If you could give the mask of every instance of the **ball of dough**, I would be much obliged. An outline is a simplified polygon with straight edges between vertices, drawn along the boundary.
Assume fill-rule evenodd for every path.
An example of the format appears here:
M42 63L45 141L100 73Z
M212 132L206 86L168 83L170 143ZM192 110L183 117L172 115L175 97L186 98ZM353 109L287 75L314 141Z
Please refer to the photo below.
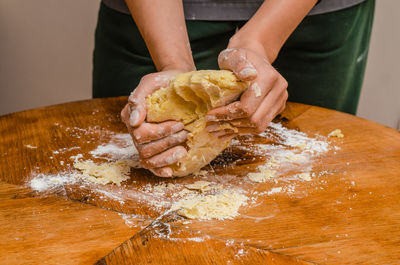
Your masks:
M185 130L189 131L187 143L188 155L179 161L171 166L174 176L186 176L199 170L210 162L229 145L230 140L222 141L208 132L205 127L206 123L205 116L209 110L233 102L248 86L247 82L238 80L236 76L230 71L224 70L204 70L200 71L195 71L177 75L175 79L171 81L167 87L159 89L151 95L147 97L147 122L161 122L169 120L174 120L183 122L185 126Z

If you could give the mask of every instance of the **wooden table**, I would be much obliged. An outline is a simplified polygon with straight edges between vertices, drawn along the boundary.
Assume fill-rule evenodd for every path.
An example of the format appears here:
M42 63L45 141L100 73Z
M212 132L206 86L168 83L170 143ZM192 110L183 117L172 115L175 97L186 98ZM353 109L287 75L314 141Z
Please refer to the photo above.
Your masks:
M50 194L32 191L26 184L36 173L55 174L69 167L70 156L82 153L85 157L88 152L108 139L108 132L125 133L125 129L119 118L119 113L126 101L126 97L99 99L69 103L10 114L0 118L0 226L0 264L115 264L392 264L400 264L400 132L366 120L331 110L299 104L289 103L281 119L287 127L295 128L310 135L316 134L325 135L339 127L346 136L342 139L328 139L339 148L331 151L316 163L315 168L328 170L331 174L314 179L310 182L297 183L295 195L290 196L280 193L273 194L257 205L240 211L241 215L232 220L216 221L192 221L188 223L181 219L164 217L157 225L149 225L161 212L154 212L132 201L122 204L112 200L102 200L100 196L89 197L86 190L78 185L66 185L62 191ZM136 180L119 189L135 188L146 183L162 182L144 170L136 170L131 177ZM229 171L238 173L238 178L256 165L248 162L247 167L239 166ZM128 223L119 212L139 214L130 218ZM168 237L159 236L168 229ZM264 188L273 184L262 183L260 187ZM257 218L261 214L269 217Z

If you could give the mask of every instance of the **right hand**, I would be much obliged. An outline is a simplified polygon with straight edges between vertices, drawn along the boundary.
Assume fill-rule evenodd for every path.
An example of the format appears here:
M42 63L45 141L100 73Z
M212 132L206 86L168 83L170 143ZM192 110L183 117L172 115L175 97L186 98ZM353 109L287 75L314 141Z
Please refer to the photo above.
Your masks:
M122 120L126 125L136 147L139 153L140 163L142 167L150 170L156 175L163 177L172 177L173 170L168 166L175 163L187 154L187 150L181 145L186 141L188 132L183 130L184 126L183 123L175 121L168 121L160 123L148 123L145 121L147 109L146 108L146 97L150 95L157 90L168 85L169 81L183 71L177 70L169 70L150 74L143 76L139 84L131 94L128 100L128 104L123 109L121 113Z

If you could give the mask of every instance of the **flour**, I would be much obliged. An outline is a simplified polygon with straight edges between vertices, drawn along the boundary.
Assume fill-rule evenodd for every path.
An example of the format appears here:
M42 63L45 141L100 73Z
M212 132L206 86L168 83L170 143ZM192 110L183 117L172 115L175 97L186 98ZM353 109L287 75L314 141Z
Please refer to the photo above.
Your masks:
M39 174L30 180L29 184L30 188L36 191L41 192L52 190L56 190L63 187L66 184L72 184L76 182L76 179L64 173L59 173L61 174Z
M272 181L276 183L280 181L298 180L305 181L311 181L313 176L316 174L311 174L313 161L318 157L330 150L331 148L325 137L318 136L312 137L307 136L305 133L285 128L281 124L271 122L269 128L259 136L271 139L275 139L277 143L273 145L269 144L255 144L259 154L262 155L268 154L270 157L264 164L257 166L258 172L249 173L246 177L253 182L261 182ZM279 177L291 172L293 171L298 171L303 172L287 177ZM307 168L307 172L303 171Z
M328 141L327 143L322 136L317 136L317 138L313 138L309 137L303 132L298 131L290 129L284 127L279 123L271 122L269 125L270 129L260 134L262 136L264 136L276 138L275 134L278 139L278 143L291 147L303 149L308 153L312 155L317 155L326 152L330 150ZM274 135L270 133L274 133Z
M112 136L112 137L109 143L100 145L95 149L89 152L93 157L98 158L103 158L115 160L123 160L131 158L137 156L138 152L134 145L130 134L116 134Z

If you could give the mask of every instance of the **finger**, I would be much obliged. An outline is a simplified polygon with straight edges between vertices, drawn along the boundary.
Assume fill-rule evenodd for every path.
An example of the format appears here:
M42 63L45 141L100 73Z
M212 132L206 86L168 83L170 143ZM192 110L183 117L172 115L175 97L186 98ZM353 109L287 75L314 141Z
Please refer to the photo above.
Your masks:
M150 169L151 172L156 175L160 177L168 178L173 177L173 172L171 168L169 167L164 167L160 168Z
M212 135L216 137L220 137L224 135L237 133L234 131L236 130L230 129L226 129L222 130L213 132L211 132Z
M222 141L230 140L229 141L231 140L239 134L235 133L232 133L234 134L229 134L223 135L218 138Z
M233 71L236 76L240 79L244 81L249 81L255 79L257 75L257 71L253 64L247 59L246 51L239 49L226 49L222 51L218 57L218 62L220 69L230 70Z
M124 123L127 124L129 120L130 114L130 108L128 104L122 109L121 114L121 118Z
M133 136L135 141L139 144L143 144L151 141L158 140L165 137L181 131L184 127L183 123L174 121L168 121L161 123L149 123L145 122L140 125L137 129L133 130Z
M146 114L146 97L162 87L166 87L168 84L171 76L164 74L160 74L156 73L154 74L150 74L143 77L138 85L128 98L129 105L131 110L130 115L129 123L132 127L136 127L140 125L145 120Z
M213 132L218 131L231 127L239 128L244 127L253 127L254 129L255 125L251 122L251 120L247 118L241 118L243 119L238 119L227 122L223 121L224 122L211 122L207 123L207 127L206 128L208 132Z
M146 144L138 145L137 149L138 149L140 157L143 158L147 158L153 156L166 150L170 148L178 145L186 141L188 132L184 130L182 130L177 133L170 135L159 140L153 141Z
M282 107L287 98L287 94L286 87L287 89L287 84L286 80L282 78L277 82L275 87L271 91L264 99L261 105L253 115L250 119L253 123L257 125L256 128L256 132L259 133L263 132L267 127L269 123L278 113L278 112Z
M164 167L172 164L177 162L187 154L187 153L186 149L182 146L176 146L160 154L158 154L150 158L141 160L140 163L143 168L151 169L155 168Z
M270 91L277 81L279 74L275 74L275 70L266 73L265 76L257 78L257 80L262 80L263 85L262 87L258 86L259 82L253 82L245 91L242 95L239 101L230 104L226 106L219 107L208 112L206 118L207 121L224 121L237 119L249 117L254 114L257 109L263 101L265 97Z
M237 119L229 121L230 124L235 127L239 128L244 127L248 127L253 128L255 127L255 123L254 125L251 120L247 118L243 118L241 119Z
M248 116L243 110L240 101L236 101L226 106L219 107L209 111L206 116L206 120L210 122L215 121L224 121L236 119L244 118Z
M263 101L265 97L271 90L273 88L279 77L279 75L276 70L269 66L269 70L263 71L262 77L261 75L253 82L249 86L240 97L241 106L244 112L250 116L255 113L255 112Z

